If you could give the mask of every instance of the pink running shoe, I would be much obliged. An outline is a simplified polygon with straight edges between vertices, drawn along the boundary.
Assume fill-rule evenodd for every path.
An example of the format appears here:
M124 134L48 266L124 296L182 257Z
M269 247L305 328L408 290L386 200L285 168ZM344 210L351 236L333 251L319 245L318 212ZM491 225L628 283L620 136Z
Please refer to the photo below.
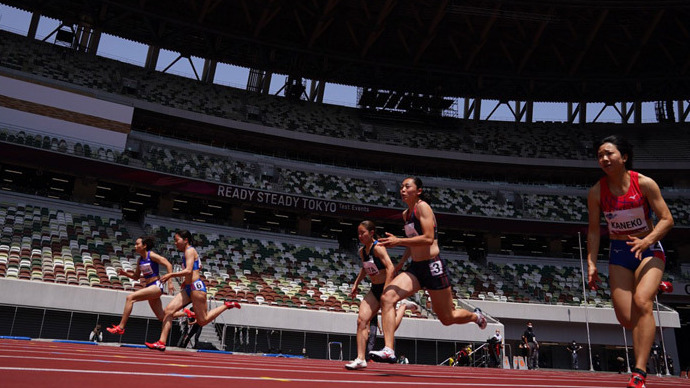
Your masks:
M241 305L238 302L234 301L225 301L224 304L225 305L227 309L238 308L236 309L241 309Z
M152 343L145 342L146 347L153 350L165 351L166 347L166 344L161 342L160 339L158 342Z
M125 330L118 325L113 325L110 327L105 329L110 333L116 335L123 335L125 332Z

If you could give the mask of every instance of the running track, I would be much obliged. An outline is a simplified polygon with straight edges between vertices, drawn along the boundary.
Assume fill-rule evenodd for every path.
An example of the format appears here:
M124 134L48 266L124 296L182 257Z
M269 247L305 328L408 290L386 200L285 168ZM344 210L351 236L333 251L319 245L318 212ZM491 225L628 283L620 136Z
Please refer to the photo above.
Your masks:
M524 371L496 369L417 365L404 365L372 364L364 371L347 371L343 368L344 362L335 361L269 357L215 353L203 353L170 350L161 352L138 348L51 342L0 339L0 386L5 387L111 387L118 388L141 387L151 388L184 386L205 387L282 387L286 388L301 387L368 387L513 387L566 388L595 387L600 388L625 387L628 376L616 374L550 370ZM661 377L651 376L646 383L648 388L663 388L690 387L690 380L676 377Z

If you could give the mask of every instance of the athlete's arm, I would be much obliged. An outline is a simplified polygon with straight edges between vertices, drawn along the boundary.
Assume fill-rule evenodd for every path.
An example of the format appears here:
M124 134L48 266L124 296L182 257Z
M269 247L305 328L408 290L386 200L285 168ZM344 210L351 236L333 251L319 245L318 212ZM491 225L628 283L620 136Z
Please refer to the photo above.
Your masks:
M647 199L652 209L659 220L652 231L647 235L641 239L636 237L629 236L630 240L627 243L630 247L636 258L643 259L642 254L651 245L662 239L674 225L674 221L666 203L663 198L656 182L652 179L639 173L639 182L640 188L643 194Z
M172 273L173 271L173 267L171 263L164 257L152 251L151 250L150 255L151 260L156 261L159 265L163 265L166 269L166 273ZM170 292L174 291L174 287L171 279L168 279L168 288L169 292Z
M408 246L408 248L406 248L404 253L397 264L396 264L394 269L395 273L401 272L400 271L407 261L411 255L411 250Z
M186 249L184 253L185 253L185 260L186 266L181 271L175 272L170 272L162 276L160 279L163 282L165 282L172 277L185 277L192 274L193 270L194 262L196 258L194 252L195 254L195 249Z
M431 246L434 242L434 214L432 209L427 203L422 201L417 204L416 211L416 215L420 222L423 233L417 236L401 238L386 232L387 237L379 239L379 241L384 247L403 246L413 247L416 246Z
M374 252L376 256L380 259L386 268L386 277L384 287L388 285L392 281L395 276L395 269L389 256L386 249L378 244L374 246Z
M599 200L600 196L600 187L598 182L589 190L588 197L588 222L587 245L588 282L590 289L596 289L599 278L596 265L598 256L600 240L600 215L601 209Z

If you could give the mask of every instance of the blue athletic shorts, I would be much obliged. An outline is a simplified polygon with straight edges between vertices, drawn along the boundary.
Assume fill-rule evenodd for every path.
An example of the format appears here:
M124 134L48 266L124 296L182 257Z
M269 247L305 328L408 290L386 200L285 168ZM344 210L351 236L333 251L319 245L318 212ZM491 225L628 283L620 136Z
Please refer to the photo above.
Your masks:
M639 267L641 261L635 257L634 253L630 252L631 247L625 243L629 240L618 240L610 239L610 255L609 264L619 265L634 271ZM648 249L644 251L642 257L644 258L652 256L660 258L665 263L666 259L665 254L660 242L656 242L648 247Z
M184 286L184 290L189 297L191 297L192 290L193 291L201 291L205 293L207 292L207 290L204 282L200 279L199 279L190 284Z

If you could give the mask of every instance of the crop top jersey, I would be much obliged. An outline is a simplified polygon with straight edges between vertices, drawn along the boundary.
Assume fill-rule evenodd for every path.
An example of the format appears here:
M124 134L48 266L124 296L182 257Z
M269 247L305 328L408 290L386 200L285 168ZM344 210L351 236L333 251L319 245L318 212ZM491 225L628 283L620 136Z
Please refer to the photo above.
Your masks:
M363 267L369 276L374 276L378 274L382 270L386 268L383 262L375 255L375 251L374 249L378 241L374 241L368 253L366 250L366 246L362 247L362 261Z
M197 256L195 260L194 259L193 270L200 270L201 268L201 261L200 257L197 251ZM182 267L185 268L186 268L186 258L183 257L182 263ZM185 249L195 249L191 246L189 246Z
M143 274L145 279L148 279L159 276L159 265L157 262L150 260L150 251L147 251L146 257L141 257L138 264L139 268L141 274Z
M412 237L421 235L423 233L421 223L417 217L416 218L416 213L417 205L415 204L414 208L410 216L405 220L404 230L407 237ZM434 239L438 239L438 234L436 221L434 216Z
M611 193L607 183L607 176L600 179L600 205L608 226L609 232L611 236L626 236L632 234L637 234L649 231L651 223L650 219L651 215L649 203L646 197L644 197L639 185L639 174L634 171L629 171L630 175L630 185L627 193L621 196L616 196Z

